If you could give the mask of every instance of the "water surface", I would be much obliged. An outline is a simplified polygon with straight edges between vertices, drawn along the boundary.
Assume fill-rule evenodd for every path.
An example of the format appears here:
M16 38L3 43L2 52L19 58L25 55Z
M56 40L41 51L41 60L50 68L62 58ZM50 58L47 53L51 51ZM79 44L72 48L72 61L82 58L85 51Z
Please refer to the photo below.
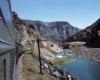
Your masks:
M94 61L84 59L74 58L72 59L76 59L74 60L76 61L65 64L62 64L60 67L73 75L78 77L82 80L100 80L100 64Z

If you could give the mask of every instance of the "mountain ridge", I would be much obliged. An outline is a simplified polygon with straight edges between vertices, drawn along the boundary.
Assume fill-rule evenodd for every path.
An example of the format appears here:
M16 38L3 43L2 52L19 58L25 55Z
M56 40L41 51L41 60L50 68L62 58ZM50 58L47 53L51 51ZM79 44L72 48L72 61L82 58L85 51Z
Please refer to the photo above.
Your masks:
M69 37L70 36L71 36L80 31L80 29L75 27L74 27L67 22L66 21L62 21L48 22L37 21L29 20L23 20L26 22L32 25L34 25L34 26L40 34L49 40L55 42L59 40L61 40Z
M96 21L92 24L83 30L82 30L74 35L70 37L67 39L61 41L62 43L67 42L79 41L83 41L87 43L85 44L90 47L98 47L96 48L100 47L99 44L100 46L100 18L98 19L96 20L98 21Z

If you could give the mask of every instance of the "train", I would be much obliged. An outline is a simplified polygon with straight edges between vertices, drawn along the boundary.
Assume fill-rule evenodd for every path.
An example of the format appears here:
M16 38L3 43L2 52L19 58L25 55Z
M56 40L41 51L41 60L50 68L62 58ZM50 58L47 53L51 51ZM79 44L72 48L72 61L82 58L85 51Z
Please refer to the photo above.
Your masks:
M16 70L16 55L17 57L16 52L16 45L14 31L14 26L12 13L11 4L10 0L0 0L0 80L16 80L15 74Z

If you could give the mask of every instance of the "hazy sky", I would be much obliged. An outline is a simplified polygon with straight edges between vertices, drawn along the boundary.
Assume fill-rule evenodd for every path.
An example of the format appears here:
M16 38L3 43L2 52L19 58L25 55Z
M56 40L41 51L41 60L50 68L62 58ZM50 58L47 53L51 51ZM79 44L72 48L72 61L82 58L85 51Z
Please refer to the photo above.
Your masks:
M66 21L68 22L73 26L83 29L90 25L94 22L99 18L100 18L100 0L11 0L12 8L13 11L17 12L20 18L24 19L35 20L39 20L47 22L60 21Z

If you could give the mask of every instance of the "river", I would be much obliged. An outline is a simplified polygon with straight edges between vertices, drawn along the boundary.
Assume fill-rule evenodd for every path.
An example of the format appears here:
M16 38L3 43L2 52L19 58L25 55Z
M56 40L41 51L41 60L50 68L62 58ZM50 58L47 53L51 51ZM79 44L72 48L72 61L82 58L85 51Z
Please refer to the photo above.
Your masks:
M94 61L83 59L75 58L71 58L75 60L76 61L65 64L60 65L60 69L61 68L65 70L75 76L81 79L82 80L100 80L100 64Z

